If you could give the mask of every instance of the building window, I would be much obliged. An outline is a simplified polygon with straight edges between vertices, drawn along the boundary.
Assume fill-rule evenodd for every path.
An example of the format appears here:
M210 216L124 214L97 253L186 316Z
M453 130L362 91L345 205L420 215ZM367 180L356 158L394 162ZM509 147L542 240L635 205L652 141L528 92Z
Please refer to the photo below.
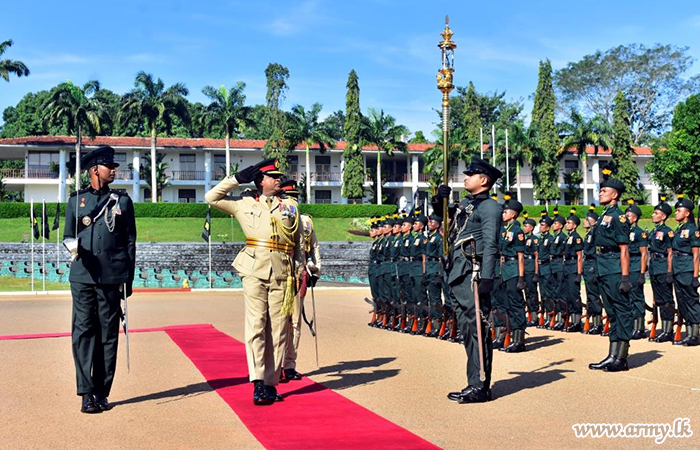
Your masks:
M564 167L565 173L570 173L575 171L579 169L579 164L578 160L565 160L564 163Z
M180 171L196 171L196 154L179 154Z
M178 202L181 203L195 203L196 201L196 190L194 189L178 189Z
M59 158L59 152L29 152L28 159L29 169L46 169L50 168L52 164L58 164L60 159Z
M326 203L330 204L332 202L331 199L331 191L329 190L315 190L315 203Z
M126 163L126 153L120 152L122 153L115 153L114 155L114 161L120 164L120 166L124 166Z
M315 156L315 166L316 172L330 173L331 169L331 160L330 156Z
M298 155L288 155L287 158L288 166L289 168L287 172L288 172L289 178L293 179L297 179L293 176L299 172L298 161Z

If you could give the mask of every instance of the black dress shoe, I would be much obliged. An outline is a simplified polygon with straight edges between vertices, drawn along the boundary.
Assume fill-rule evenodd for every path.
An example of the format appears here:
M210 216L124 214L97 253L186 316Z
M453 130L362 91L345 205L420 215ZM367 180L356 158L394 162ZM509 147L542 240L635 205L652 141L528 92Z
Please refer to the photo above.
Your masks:
M295 370L296 369L284 369L284 377L286 381L297 381L302 379L302 375Z
M465 388L458 392L450 392L447 396L448 399L455 402L459 402L459 399L466 393L470 391L476 387L470 386L465 387Z
M271 402L280 402L284 401L283 397L280 396L277 392L276 388L273 386L265 385L266 394L268 398Z
M573 332L580 332L582 329L581 323L576 323L570 326L564 331L572 333Z
M99 409L103 411L108 411L110 410L114 407L109 403L107 398L98 395L96 396L95 397L95 403L99 408Z
M668 342L673 340L673 336L671 333L663 332L662 332L655 338L649 338L649 341L659 343Z
M599 335L602 333L603 329L603 327L599 325L599 326L592 327L587 333L587 334L592 335Z
M492 394L490 389L480 388L473 388L459 397L458 403L462 404L471 403L480 403L487 402L492 400Z
M102 411L95 402L94 398L92 394L86 394L82 396L82 402L81 411L82 413L91 414L101 413Z
M606 358L598 363L593 363L589 364L589 369L594 370L604 370L604 368L614 361L615 358L611 352Z
M268 397L266 388L264 384L261 380L254 380L254 386L253 401L255 405L269 405L273 403L275 399L271 399Z
M629 370L627 360L623 358L614 357L613 361L605 366L602 370L606 372L614 372L627 371Z
M514 342L507 347L503 349L502 350L507 353L518 353L523 352L526 350L524 342Z
M635 330L631 338L633 340L637 340L644 339L646 336L646 332L643 330Z
M688 338L683 345L689 347L696 346L700 345L700 338L697 336L693 336L689 338Z

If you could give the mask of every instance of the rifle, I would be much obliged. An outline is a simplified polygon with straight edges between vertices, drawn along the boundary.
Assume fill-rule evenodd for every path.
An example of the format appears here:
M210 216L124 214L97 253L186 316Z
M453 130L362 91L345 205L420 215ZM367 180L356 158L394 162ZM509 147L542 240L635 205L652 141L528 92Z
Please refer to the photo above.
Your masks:
M681 337L683 322L683 318L679 310L678 313L678 319L676 323L678 327L677 328L674 337L673 343L676 344L682 340Z
M644 305L645 309L652 312L652 319L646 323L651 325L649 339L655 339L657 336L656 329L658 322L658 309L655 298L651 307L649 307L645 302Z
M127 373L130 373L130 356L129 333L129 326L128 305L126 284L125 282L123 285L123 293L124 297L123 299L124 303L124 307L122 315L122 326L125 334L126 350L126 357Z

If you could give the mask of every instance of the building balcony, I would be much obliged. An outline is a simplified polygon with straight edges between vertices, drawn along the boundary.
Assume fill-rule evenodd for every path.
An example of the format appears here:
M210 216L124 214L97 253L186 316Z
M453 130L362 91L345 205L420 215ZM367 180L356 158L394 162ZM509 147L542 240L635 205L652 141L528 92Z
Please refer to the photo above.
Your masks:
M342 172L310 172L310 182L340 182L342 179Z
M117 180L133 180L133 171L131 170L117 170L117 172L115 178Z
M35 169L32 168L28 169L0 169L0 174L7 179L56 179L59 177L59 173L52 169L47 168Z
M166 170L166 175L170 181L205 181L205 171L189 170Z

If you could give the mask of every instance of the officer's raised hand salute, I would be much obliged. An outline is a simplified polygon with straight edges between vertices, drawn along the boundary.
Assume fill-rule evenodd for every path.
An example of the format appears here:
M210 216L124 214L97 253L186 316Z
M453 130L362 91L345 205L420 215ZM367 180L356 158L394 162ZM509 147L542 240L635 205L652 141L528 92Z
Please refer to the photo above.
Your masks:
M126 194L110 190L108 185L114 181L118 164L114 160L114 150L106 145L88 153L81 160L81 166L89 172L91 186L71 195L66 208L64 242L69 249L74 250L69 279L73 303L72 326L72 343L77 382L77 394L82 397L81 411L85 413L97 413L111 409L108 399L115 373L121 308L122 290L126 285L126 296L131 295L135 266L136 244L136 228L132 201Z
M502 173L482 159L473 156L470 166L463 172L467 175L464 184L469 195L457 205L450 208L450 215L454 217L445 238L450 240L449 262L446 275L450 290L450 297L464 341L467 358L467 370L468 386L460 392L453 392L448 395L448 399L461 403L485 402L491 400L491 365L493 351L488 322L484 319L489 315L491 307L490 294L494 284L496 261L498 253L498 235L501 229L501 206L489 196L488 192ZM433 201L434 211L439 214L442 210L442 199L450 194L450 188L442 185ZM477 298L479 302L480 312L475 309ZM478 293L473 291L476 282ZM481 350L478 344L481 337Z

